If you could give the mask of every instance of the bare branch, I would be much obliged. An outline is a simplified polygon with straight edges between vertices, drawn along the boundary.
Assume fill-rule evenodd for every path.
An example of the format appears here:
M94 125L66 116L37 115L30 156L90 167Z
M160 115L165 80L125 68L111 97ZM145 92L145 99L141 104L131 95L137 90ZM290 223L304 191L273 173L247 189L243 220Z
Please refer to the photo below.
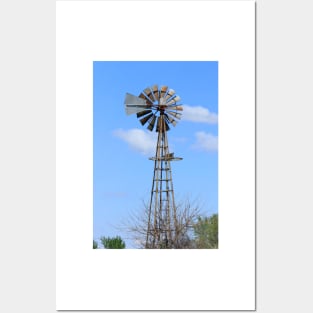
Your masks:
M186 249L195 248L191 232L193 226L197 221L198 217L202 214L199 205L199 201L190 201L188 198L183 201L179 201L176 207L176 222L172 221L169 225L164 225L162 231L164 231L164 227L169 227L172 234L171 243L167 242L162 245L162 241L157 248L163 248ZM149 210L149 206L144 200L142 209L136 212L131 212L129 216L122 224L119 228L122 231L127 234L128 239L131 239L135 246L139 248L149 248L156 247L154 240L161 234L154 229L148 230ZM148 242L146 242L146 237L150 238ZM149 236L147 236L147 232L149 232Z

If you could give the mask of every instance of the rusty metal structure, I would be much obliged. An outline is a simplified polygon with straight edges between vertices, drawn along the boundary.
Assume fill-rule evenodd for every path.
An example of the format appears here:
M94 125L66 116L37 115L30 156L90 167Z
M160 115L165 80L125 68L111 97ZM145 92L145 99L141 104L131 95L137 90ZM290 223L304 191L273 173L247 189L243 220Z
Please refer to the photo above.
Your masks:
M154 162L154 169L150 200L148 209L145 248L154 249L166 248L168 249L175 248L176 244L178 227L171 166L172 161L182 160L182 158L174 156L174 153L170 153L169 149L167 133L170 129L169 124L175 126L181 118L182 105L179 105L180 98L173 89L169 89L168 86L162 86L154 85L143 90L138 97L131 94L127 93L124 101L126 113L128 115L136 113L137 117L143 126L147 124L147 129L151 131L155 130L158 134L156 146L155 156L148 158Z

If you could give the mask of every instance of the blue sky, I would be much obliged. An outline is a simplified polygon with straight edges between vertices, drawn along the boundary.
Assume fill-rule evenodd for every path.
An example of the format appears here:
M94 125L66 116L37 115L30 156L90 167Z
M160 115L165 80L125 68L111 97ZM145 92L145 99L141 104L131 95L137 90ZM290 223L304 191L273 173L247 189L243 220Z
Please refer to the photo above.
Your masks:
M183 117L175 127L171 126L168 136L170 151L183 158L182 161L172 162L172 171L176 202L187 197L197 200L201 205L201 209L206 216L218 212L218 62L214 61L210 62L165 62L161 61L145 62L110 62L96 61L93 65L93 101L94 109L93 114L94 136L93 140L94 184L93 211L94 229L93 238L98 240L100 236L108 236L125 235L117 228L128 218L130 213L142 210L142 200L148 200L151 191L154 162L148 159L155 154L157 132L151 132L141 125L135 114L127 116L124 107L124 99L126 92L138 96L145 88L155 84L166 85L170 88L174 89L181 98L180 104L184 106ZM131 243L125 238L127 247L131 248Z

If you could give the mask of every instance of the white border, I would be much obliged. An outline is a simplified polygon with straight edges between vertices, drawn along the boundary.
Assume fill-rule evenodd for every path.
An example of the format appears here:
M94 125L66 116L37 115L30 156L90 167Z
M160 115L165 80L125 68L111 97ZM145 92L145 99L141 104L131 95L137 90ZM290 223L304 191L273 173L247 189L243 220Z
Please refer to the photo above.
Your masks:
M255 141L255 59L255 2L249 1L68 1L57 2L57 71L56 75L57 99L57 187L57 310L255 310ZM219 60L219 193L220 249L214 250L150 251L140 250L91 250L92 232L92 62L95 60ZM165 34L162 46L145 45L143 38L151 38L152 33ZM161 23L150 23L159 19Z

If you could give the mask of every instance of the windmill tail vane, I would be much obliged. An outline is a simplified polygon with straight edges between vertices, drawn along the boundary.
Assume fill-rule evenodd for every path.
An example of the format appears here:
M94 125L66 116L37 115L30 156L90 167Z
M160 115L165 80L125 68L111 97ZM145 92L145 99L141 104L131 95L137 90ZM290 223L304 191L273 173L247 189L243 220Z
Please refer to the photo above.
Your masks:
M154 168L150 200L148 210L148 217L145 242L145 248L173 248L177 247L179 227L174 196L174 191L171 166L171 161L183 160L179 157L175 157L173 152L169 152L168 138L167 133L170 129L170 125L176 126L177 123L181 118L183 107L177 103L181 100L174 90L164 86L153 85L144 89L138 96L126 93L124 102L127 115L135 114L142 126L147 125L147 130L158 132L158 136L155 153L155 157L148 158L154 161Z

